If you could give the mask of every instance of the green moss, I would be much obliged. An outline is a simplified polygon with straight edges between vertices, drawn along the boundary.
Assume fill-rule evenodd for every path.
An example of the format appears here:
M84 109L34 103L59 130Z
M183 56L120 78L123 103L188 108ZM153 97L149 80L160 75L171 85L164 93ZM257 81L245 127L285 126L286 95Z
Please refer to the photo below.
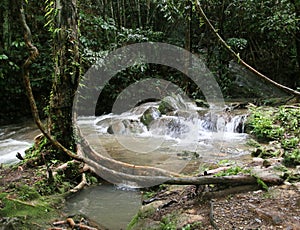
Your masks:
M38 192L33 192L33 188L29 190L28 194L35 194L29 198L26 194L26 199L24 200L21 194L25 194L23 190L27 187L23 186L20 190L15 192L11 194L9 193L0 193L0 216L3 217L4 222L0 223L0 226L5 226L10 229L46 229L50 226L51 220L59 217L59 212L53 207L62 204L62 197L42 197L36 194ZM15 199L16 192L17 192L17 196Z
M17 188L18 194L19 199L24 201L28 201L32 200L37 199L41 196L40 195L34 188L30 187L27 185L22 185L24 186L20 187Z
M36 221L43 219L50 219L48 218L54 215L54 211L52 207L50 207L49 203L42 199L37 199L30 201L23 201L19 199L10 198L9 194L4 193L0 195L1 201L1 203L0 216L7 217L26 217L26 219L30 219Z

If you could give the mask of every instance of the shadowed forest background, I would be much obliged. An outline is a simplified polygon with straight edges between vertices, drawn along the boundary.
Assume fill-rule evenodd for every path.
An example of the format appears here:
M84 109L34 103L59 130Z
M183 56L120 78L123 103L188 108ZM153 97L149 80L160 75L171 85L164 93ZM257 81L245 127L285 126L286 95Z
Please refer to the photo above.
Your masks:
M132 43L154 41L163 42L183 47L195 54L203 57L210 70L214 73L221 88L225 98L257 98L258 94L253 88L243 87L233 74L231 62L233 58L221 45L199 15L191 1L123 0L88 0L78 2L79 24L79 47L82 58L81 70L82 76L96 60L101 60L112 50ZM222 1L211 1L202 0L201 4L206 14L221 36L242 59L267 76L279 83L295 89L299 88L300 36L299 21L300 7L297 1L288 0ZM19 5L18 1L3 0L0 9L0 88L1 123L9 123L31 115L22 80L21 66L28 55L27 49L24 41L22 25L19 19ZM50 27L53 1L38 1L32 0L24 5L27 22L32 32L34 45L39 49L40 55L31 67L30 74L33 91L37 101L39 111L42 116L46 116L52 82L55 56L52 46L53 38L57 31ZM162 78L178 85L193 99L202 98L201 92L194 83L178 71L163 66L148 64L142 64L127 69L121 72L110 81L102 92L96 114L110 113L112 104L119 93L129 85L146 77ZM265 95L267 99L271 95Z

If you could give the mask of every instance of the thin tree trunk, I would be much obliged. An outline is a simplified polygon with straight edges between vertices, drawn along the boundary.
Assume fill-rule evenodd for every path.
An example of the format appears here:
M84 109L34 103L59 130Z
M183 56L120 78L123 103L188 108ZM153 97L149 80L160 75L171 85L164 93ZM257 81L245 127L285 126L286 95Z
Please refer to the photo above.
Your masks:
M199 1L200 0L196 0L196 6L198 11L205 21L208 26L212 31L221 43L226 50L236 58L238 62L252 72L265 81L270 83L277 87L278 88L283 90L297 97L298 99L300 96L300 92L292 89L286 86L280 84L274 81L261 73L252 67L243 60L241 58L239 55L240 54L235 53L230 47L219 34L218 32L211 23L204 12Z
M118 22L119 26L117 27L121 28L123 25L122 10L121 3L120 5L120 0L117 0L118 15L118 19L119 23Z
M150 0L147 0L147 6L146 4L147 9L146 18L146 25L144 26L149 27L150 27L149 23L150 25L150 16L151 2Z
M9 4L9 0L4 0L3 5L4 6L3 9L3 46L4 50L10 51L9 47L11 43L11 39L10 24Z
M115 15L113 5L113 0L111 0L110 3L111 19L112 17L115 21Z
M75 142L73 129L72 110L74 95L78 86L80 75L80 60L78 46L78 33L77 10L77 4L76 0L56 0L56 23L55 27L57 32L54 32L54 50L55 68L50 103L49 129L52 136L53 136L64 146L68 149L75 150ZM63 155L61 159L65 159Z
M142 24L141 11L140 1L138 0L136 0L137 13L138 19L138 27L141 28L142 28Z
M297 60L299 72L298 70L298 75L299 76L295 77L295 84L300 84L300 75L299 77L300 71L300 21L298 19L297 21L297 30L295 34L295 42L296 44ZM299 19L300 17L300 3L299 1L291 0L291 1L295 8L295 12L296 18Z
M126 27L126 9L125 0L122 0L122 12L123 22L123 26Z

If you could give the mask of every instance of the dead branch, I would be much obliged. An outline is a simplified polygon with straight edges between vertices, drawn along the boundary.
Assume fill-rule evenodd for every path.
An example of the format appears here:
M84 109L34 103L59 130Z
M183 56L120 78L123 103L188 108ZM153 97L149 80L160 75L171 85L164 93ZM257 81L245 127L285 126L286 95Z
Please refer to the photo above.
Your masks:
M81 181L77 186L70 190L70 192L75 193L83 189L86 184L87 186L87 182L85 173L82 173L82 179Z
M206 191L200 194L199 198L205 200L213 199L218 198L226 197L226 196L240 193L252 191L256 191L260 189L259 185L255 184L251 184L253 185L238 185L233 187L227 188L221 190L215 191Z
M204 172L204 175L210 175L215 174L221 172L223 172L231 168L230 166L223 166L225 167L221 167L214 169L209 170Z
M97 228L91 227L81 223L77 224L75 222L72 218L67 218L66 220L54 222L53 224L54 226L65 225L69 225L72 229L89 230L97 230ZM64 228L60 228L58 227L56 228L51 228L47 230L63 229Z
M284 91L293 95L299 98L300 96L300 92L292 89L286 86L280 84L274 81L258 71L248 64L233 50L231 48L226 42L219 34L210 21L207 17L200 4L199 0L196 0L196 7L198 11L201 16L205 21L208 26L212 31L219 41L228 52L236 59L238 63L242 65L252 72L265 81L266 81L272 84L278 88L284 90Z
M231 176L226 176L218 177L212 176L190 177L177 177L171 178L164 183L168 184L187 185L197 185L214 184L235 185L252 185L257 184L257 180L258 179L253 176L249 175L235 175ZM283 183L283 179L277 178L277 179L265 177L262 177L261 180L266 183L272 185L278 185Z

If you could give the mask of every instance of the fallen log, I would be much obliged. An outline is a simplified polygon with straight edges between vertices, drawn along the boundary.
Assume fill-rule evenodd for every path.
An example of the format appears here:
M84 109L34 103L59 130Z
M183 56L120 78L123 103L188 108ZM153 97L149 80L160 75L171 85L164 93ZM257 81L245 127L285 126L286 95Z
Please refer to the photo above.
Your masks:
M189 185L201 185L214 184L235 185L252 185L257 184L257 179L255 176L247 175L234 175L230 176L226 176L218 177L212 176L190 177L177 177L171 178L164 183L166 184ZM283 179L278 178L276 181L274 178L264 177L266 178L258 178L261 180L265 183L271 185L279 185L283 183Z

